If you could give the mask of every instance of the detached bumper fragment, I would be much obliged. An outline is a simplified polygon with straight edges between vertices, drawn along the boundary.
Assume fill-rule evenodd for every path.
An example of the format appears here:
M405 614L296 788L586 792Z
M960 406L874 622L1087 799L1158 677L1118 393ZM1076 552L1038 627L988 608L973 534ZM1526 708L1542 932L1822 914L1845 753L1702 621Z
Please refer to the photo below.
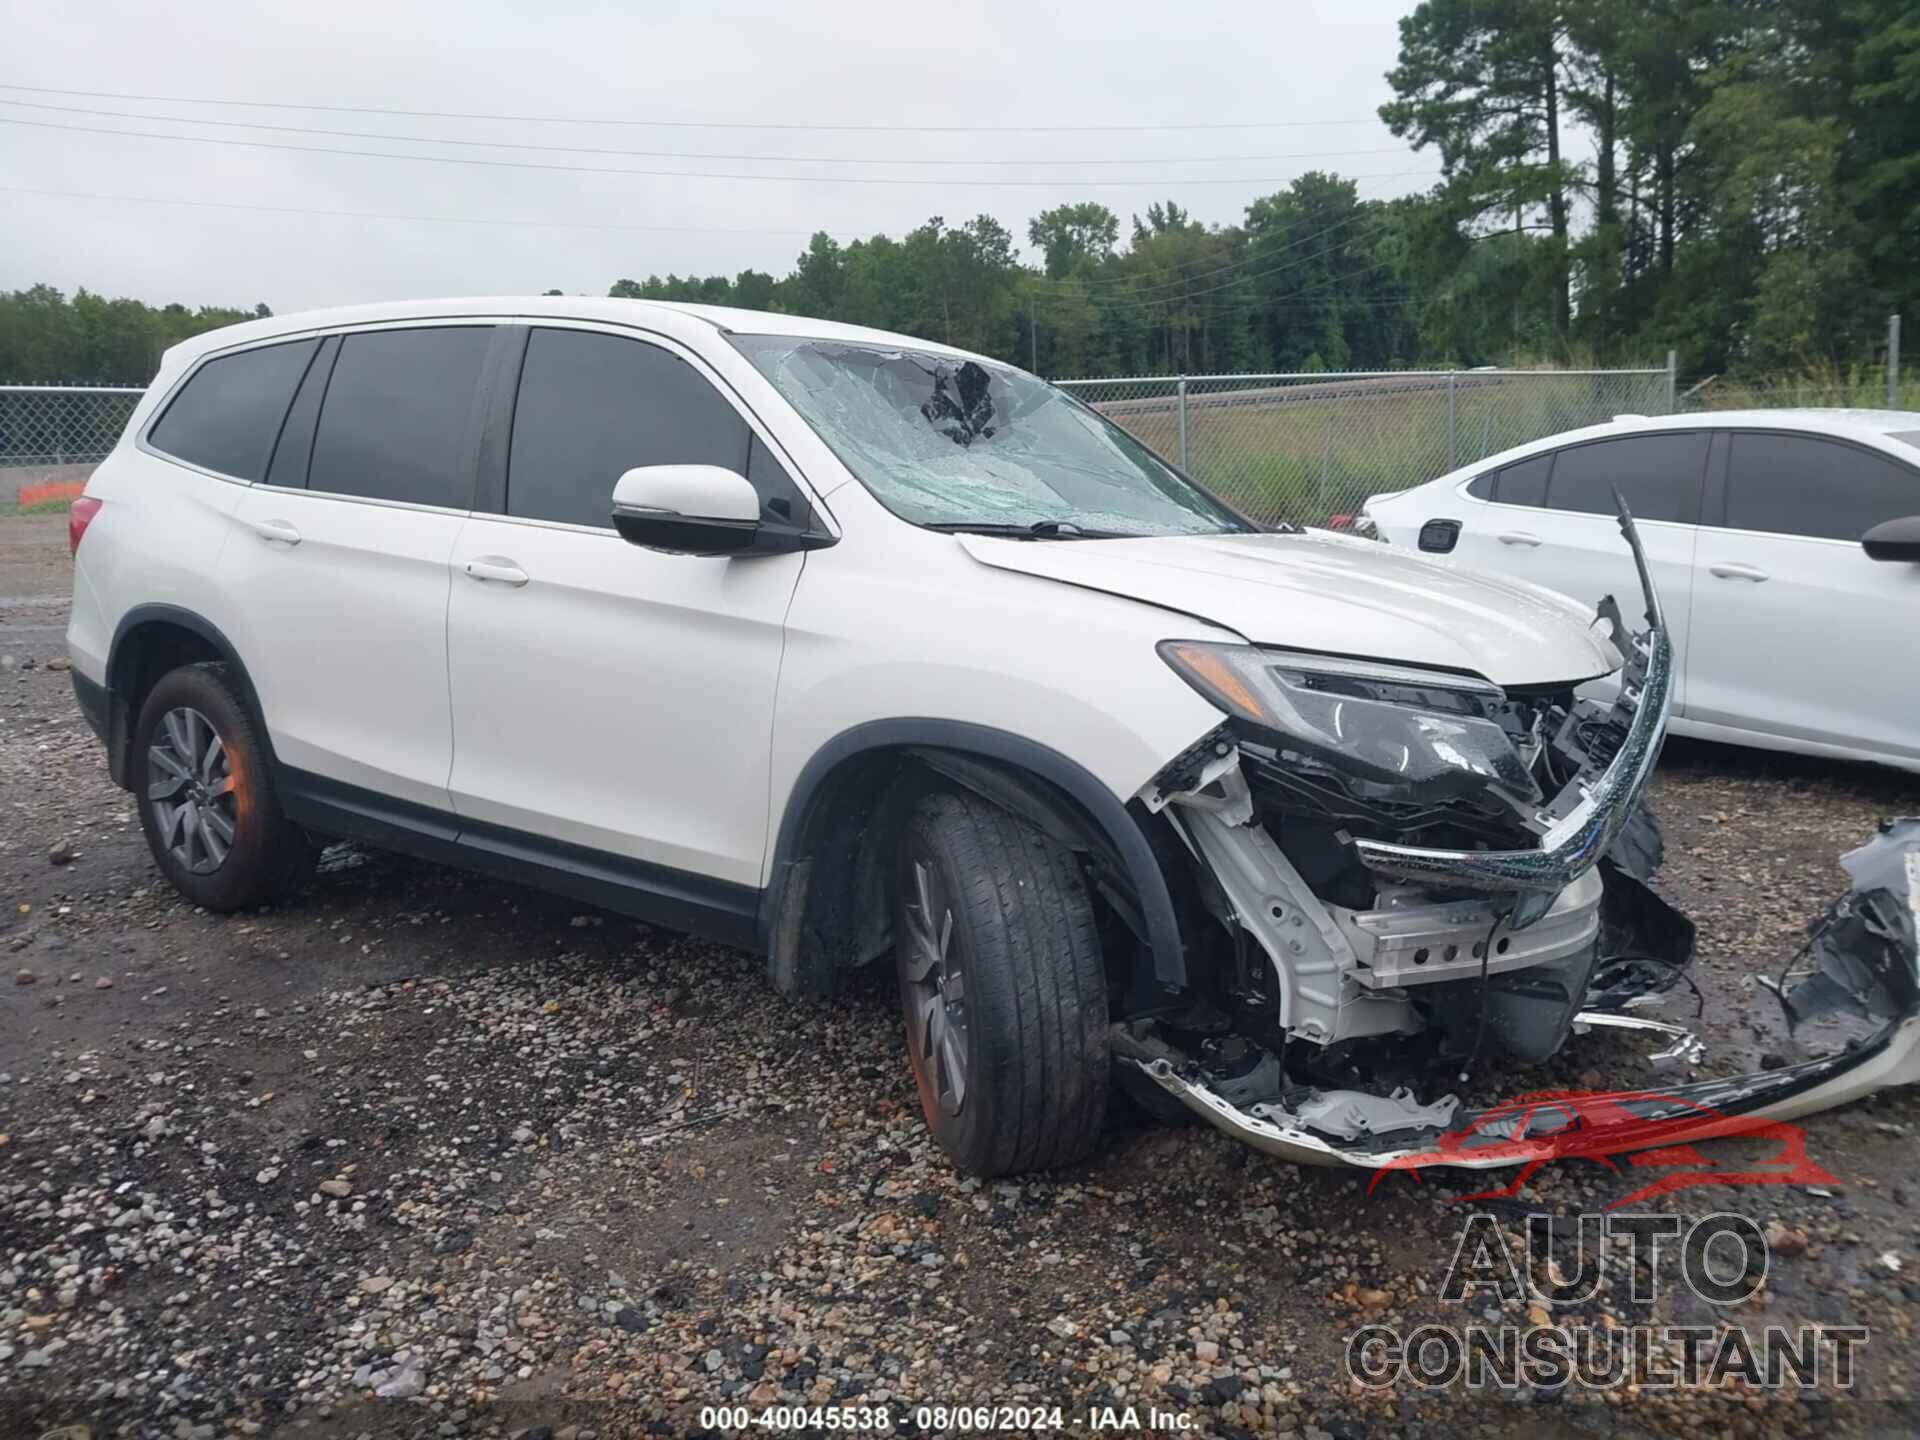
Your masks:
M1853 886L1808 927L1814 970L1790 988L1774 987L1793 1022L1842 1011L1881 1022L1866 1040L1784 1068L1645 1091L1527 1096L1482 1111L1457 1111L1451 1096L1423 1106L1402 1091L1390 1096L1324 1090L1290 1108L1275 1102L1234 1105L1201 1072L1133 1028L1115 1027L1114 1054L1217 1128L1265 1152L1298 1162L1382 1170L1439 1167L1481 1169L1535 1165L1556 1159L1622 1154L1724 1135L1764 1133L1766 1127L1920 1079L1920 817L1890 822L1874 840L1841 859ZM1658 1059L1694 1060L1692 1039L1675 1025L1635 1025L1614 995L1607 1009L1583 1011L1574 1025L1643 1028L1670 1042Z

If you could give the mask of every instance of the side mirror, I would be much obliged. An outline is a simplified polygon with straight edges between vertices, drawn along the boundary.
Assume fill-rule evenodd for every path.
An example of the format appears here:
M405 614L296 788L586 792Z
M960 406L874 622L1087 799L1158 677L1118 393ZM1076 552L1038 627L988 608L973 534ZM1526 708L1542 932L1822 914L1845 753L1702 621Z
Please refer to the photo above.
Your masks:
M1897 561L1920 562L1920 515L1897 518L1883 522L1871 528L1862 536L1861 543L1868 557L1880 561Z
M689 464L646 466L628 470L617 480L612 497L612 521L623 538L634 545L674 553L706 556L786 553L833 543L833 536L794 525L762 520L758 494L743 476L719 466Z

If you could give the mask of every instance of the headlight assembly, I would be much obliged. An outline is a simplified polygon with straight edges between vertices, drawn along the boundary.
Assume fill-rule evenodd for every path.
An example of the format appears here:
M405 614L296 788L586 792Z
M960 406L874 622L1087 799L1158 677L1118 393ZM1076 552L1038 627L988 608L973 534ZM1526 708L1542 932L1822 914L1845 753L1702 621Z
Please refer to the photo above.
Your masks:
M1352 777L1435 796L1478 792L1490 786L1522 804L1542 798L1531 771L1498 721L1487 717L1506 697L1497 686L1475 677L1241 645L1166 640L1157 649L1169 665L1217 708L1259 730L1278 747L1302 753Z

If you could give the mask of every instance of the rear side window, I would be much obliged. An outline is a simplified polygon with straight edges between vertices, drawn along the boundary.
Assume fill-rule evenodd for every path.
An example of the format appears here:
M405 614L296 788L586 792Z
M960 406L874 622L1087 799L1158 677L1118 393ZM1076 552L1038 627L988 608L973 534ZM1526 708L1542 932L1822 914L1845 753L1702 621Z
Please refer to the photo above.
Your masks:
M147 437L151 447L192 464L249 482L263 478L290 401L319 343L313 339L250 350L209 360L194 371Z
M1890 459L1850 445L1801 435L1742 432L1733 437L1727 483L1726 524L1733 528L1811 537L1855 541L1881 521L1920 513L1920 476Z
M599 527L611 526L612 492L620 474L636 466L707 463L749 477L761 495L763 510L782 513L768 502L798 503L790 479L759 448L742 416L693 366L663 348L638 340L588 331L536 328L530 333L517 399L509 454L506 511L510 515Z
M1556 452L1545 504L1555 510L1612 515L1618 513L1613 491L1617 487L1636 520L1697 523L1709 437L1703 432L1640 435L1570 447Z
M1498 474L1493 497L1497 503L1537 507L1545 504L1549 478L1554 462L1553 451L1508 465Z
M470 449L477 385L492 332L486 326L406 329L350 334L343 339L328 386L314 437L308 483L312 490L462 509L472 508L473 472Z

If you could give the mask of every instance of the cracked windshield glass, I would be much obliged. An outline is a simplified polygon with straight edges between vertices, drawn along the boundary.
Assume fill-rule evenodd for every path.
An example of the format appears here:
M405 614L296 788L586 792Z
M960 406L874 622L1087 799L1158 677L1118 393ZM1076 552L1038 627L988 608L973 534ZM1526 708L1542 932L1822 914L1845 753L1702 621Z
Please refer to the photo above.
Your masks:
M1018 371L944 354L782 337L734 337L733 342L779 390L872 493L893 512L916 524L943 529L1026 533L1038 538L1092 538L1245 532L1253 528L1182 477L1124 431L1046 383Z

